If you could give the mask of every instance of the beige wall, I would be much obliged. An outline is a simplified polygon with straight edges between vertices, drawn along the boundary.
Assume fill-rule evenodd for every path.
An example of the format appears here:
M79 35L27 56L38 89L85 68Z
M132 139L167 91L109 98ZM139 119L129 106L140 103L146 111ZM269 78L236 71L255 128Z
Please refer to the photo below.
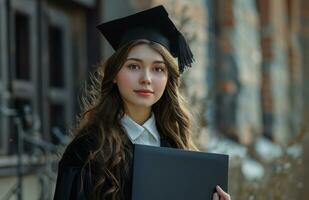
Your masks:
M24 177L23 184L23 200L33 200L38 199L40 192L40 186L38 180L35 176L31 175L28 175ZM0 180L0 199L3 199L5 195L16 183L16 177L4 177L6 178L1 177ZM50 191L54 191L54 185L50 186ZM15 194L10 200L14 200L17 199Z

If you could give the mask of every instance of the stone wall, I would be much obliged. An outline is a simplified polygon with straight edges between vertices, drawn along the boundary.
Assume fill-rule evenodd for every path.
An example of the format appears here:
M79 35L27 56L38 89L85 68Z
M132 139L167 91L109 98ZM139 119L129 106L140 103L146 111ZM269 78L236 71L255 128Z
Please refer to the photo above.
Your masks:
M238 74L239 88L237 98L236 125L239 139L242 144L251 144L255 136L260 134L262 129L261 116L260 91L261 79L261 49L260 45L259 22L258 13L256 9L256 0L235 0L233 3L233 10L235 22L234 25L234 29L231 35L234 53Z

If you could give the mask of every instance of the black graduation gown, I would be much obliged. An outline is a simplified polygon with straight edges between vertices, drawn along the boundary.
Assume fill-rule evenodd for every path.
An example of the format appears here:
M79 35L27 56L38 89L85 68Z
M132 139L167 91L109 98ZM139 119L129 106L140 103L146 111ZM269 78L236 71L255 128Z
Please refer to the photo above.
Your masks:
M92 174L91 169L89 165L87 165L83 168L84 165L87 160L88 156L91 151L95 150L96 146L96 141L89 136L83 136L72 141L67 147L59 163L58 168L58 173L55 192L54 196L54 200L88 200L93 188ZM129 156L129 167L130 165L129 173L126 177L124 181L123 191L124 191L125 200L131 200L131 187L132 183L131 179L132 171L132 156ZM161 147L172 147L171 143L167 139L161 138ZM133 151L133 146L131 142L128 146L131 152ZM132 155L131 153L126 155Z

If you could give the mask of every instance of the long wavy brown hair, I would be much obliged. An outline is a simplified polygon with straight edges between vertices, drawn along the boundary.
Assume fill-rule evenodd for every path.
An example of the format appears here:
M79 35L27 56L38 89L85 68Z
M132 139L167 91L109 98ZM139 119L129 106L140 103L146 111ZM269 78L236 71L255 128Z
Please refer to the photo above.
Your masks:
M82 110L77 126L73 131L75 139L84 135L91 134L98 143L95 151L89 153L87 164L91 163L93 177L96 177L94 181L94 189L91 198L96 200L103 199L121 200L124 196L122 188L124 182L123 175L129 172L128 159L130 159L125 152L128 151L127 145L129 140L120 122L125 113L122 99L118 90L117 86L113 81L123 65L131 49L135 46L141 44L146 44L157 52L161 54L167 66L168 72L168 81L164 92L160 100L152 106L152 110L155 116L157 128L162 137L164 137L171 143L173 147L183 149L196 149L191 138L191 124L190 122L191 116L189 112L186 108L185 103L178 90L180 82L179 80L180 76L176 60L162 45L146 40L136 40L123 46L112 55L104 64L99 66L95 72L91 74L90 83L86 88L81 98Z

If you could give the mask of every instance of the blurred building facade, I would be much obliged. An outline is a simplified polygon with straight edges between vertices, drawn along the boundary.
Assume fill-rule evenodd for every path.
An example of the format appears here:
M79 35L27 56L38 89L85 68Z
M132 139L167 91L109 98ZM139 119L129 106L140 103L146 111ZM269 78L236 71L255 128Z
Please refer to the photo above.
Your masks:
M306 64L302 60L306 51L302 38L302 26L304 18L301 17L304 2L298 1L283 1L279 0L271 1L236 0L232 1L207 1L213 10L217 10L217 15L213 15L212 28L216 44L216 49L210 67L214 74L214 91L216 91L213 110L216 129L235 140L245 144L251 143L256 136L261 134L270 139L283 144L287 142L290 136L299 132L306 109L304 84L306 80Z
M1 107L0 126L0 200L16 182L17 156L17 131L13 115L17 114L25 118L26 108L30 108L33 114L29 124L29 134L57 145L58 141L52 131L57 128L66 135L69 127L74 125L75 116L79 113L78 95L88 75L101 60L112 54L112 49L94 28L99 23L120 17L160 4L165 6L180 29L184 32L192 47L196 62L191 70L183 74L182 92L186 95L196 117L194 121L196 128L195 139L202 149L215 148L208 143L215 137L223 138L245 147L254 144L258 138L263 137L275 144L288 144L291 138L297 135L308 117L309 95L306 89L309 72L307 65L309 61L305 53L309 50L308 17L309 4L304 0L171 0L167 1L159 0L74 0L70 1L52 0L0 0L0 103ZM24 167L24 193L25 199L36 199L40 196L39 183L36 177L41 165L29 156L23 156L24 162L33 167ZM33 146L25 144L25 155L33 153ZM22 123L27 133L27 124ZM35 133L31 131L35 126Z
M52 130L56 130L68 135L68 130L73 124L78 108L78 94L82 84L94 64L98 63L101 56L99 36L95 29L95 25L101 21L103 2L92 0L56 1L40 0L0 0L0 7L0 88L0 102L1 107L0 126L0 199L5 199L15 192L17 180L16 172L18 168L18 135L21 129L16 128L17 119L21 119L21 125L24 135L31 136L30 142L24 142L22 158L24 164L21 172L23 176L23 199L51 199L54 189L47 179L53 180L56 175L49 174L44 165L48 161L37 155L47 155L51 146L59 142ZM37 178L40 173L42 178ZM48 174L53 176L48 178Z

